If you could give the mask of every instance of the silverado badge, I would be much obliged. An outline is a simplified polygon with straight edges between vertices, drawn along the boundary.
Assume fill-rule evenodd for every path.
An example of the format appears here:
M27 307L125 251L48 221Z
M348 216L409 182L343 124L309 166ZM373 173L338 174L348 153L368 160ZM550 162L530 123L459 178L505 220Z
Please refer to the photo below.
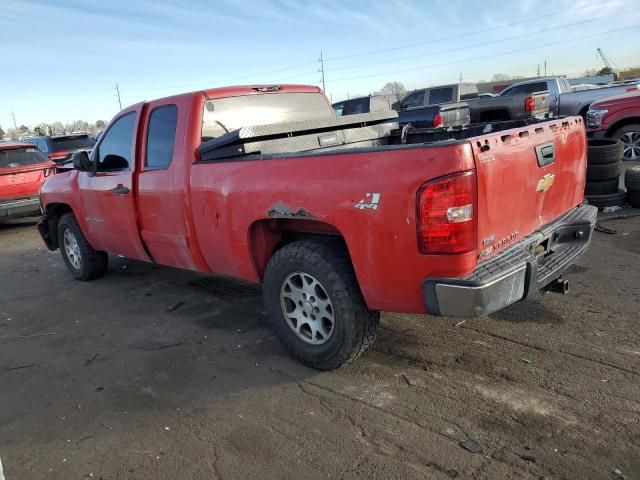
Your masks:
M544 192L548 190L553 184L555 180L555 175L553 174L546 174L539 180L536 191L540 192Z

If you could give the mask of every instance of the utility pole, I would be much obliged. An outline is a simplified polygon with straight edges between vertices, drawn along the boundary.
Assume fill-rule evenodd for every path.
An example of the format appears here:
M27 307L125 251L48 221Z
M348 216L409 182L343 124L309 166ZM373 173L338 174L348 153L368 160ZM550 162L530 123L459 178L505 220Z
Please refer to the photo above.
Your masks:
M460 72L459 75L459 83L462 83L463 77L462 72Z
M540 64L538 64L537 67L537 77L540 77Z
M120 110L122 110L122 107L120 94L118 84L116 81L115 88L119 104Z
M326 92L325 85L325 81L324 64L323 53L321 50L320 55L319 61L320 63L320 67L319 72L321 73L321 77L322 87L323 91Z
M12 111L11 113L14 125L14 127L17 134L18 129L16 121L14 112Z
M546 78L547 74L547 61L545 58L544 63L544 75Z

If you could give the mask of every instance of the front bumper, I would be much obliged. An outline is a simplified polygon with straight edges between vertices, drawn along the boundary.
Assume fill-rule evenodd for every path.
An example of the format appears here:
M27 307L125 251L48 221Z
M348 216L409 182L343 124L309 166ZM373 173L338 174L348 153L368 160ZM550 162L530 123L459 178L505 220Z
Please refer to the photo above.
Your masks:
M595 139L602 139L609 138L607 135L607 131L605 130L592 130L586 132L587 138L588 139L590 140Z
M522 240L477 266L474 272L465 277L456 279L438 278L425 280L423 284L423 294L429 314L460 317L475 317L490 314L527 297L530 293L543 288L558 278L588 247L597 218L597 207L582 205L529 235Z
M21 217L35 215L40 215L40 210L39 197L35 197L6 200L0 201L0 219Z

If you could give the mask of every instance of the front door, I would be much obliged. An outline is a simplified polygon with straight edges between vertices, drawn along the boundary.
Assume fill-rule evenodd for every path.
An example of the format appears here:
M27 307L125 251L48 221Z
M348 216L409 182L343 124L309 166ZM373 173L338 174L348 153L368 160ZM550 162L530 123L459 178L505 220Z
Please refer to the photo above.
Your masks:
M134 154L135 150L135 133L137 126L138 112L132 111L125 113L111 124L92 153L92 161L97 162L94 175L85 172L79 174L78 183L83 204L85 232L91 244L97 249L139 260L149 260L140 239L134 195L133 177L135 168Z

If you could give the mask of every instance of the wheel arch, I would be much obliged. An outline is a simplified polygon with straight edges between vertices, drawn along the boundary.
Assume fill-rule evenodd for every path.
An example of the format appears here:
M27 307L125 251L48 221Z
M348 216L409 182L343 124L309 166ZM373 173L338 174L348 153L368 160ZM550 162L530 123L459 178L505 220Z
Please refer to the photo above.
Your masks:
M640 125L640 116L629 116L631 117L626 117L618 120L607 128L606 134L608 137L613 135L616 131L628 125L636 124Z
M71 206L65 203L51 203L46 206L45 211L47 220L46 224L49 242L52 250L59 248L57 231L59 220L65 214L74 212Z
M254 266L260 280L262 280L267 264L274 253L289 243L302 239L333 240L342 242L348 254L348 249L345 238L335 226L322 221L311 219L264 219L253 222L249 230L249 246Z

